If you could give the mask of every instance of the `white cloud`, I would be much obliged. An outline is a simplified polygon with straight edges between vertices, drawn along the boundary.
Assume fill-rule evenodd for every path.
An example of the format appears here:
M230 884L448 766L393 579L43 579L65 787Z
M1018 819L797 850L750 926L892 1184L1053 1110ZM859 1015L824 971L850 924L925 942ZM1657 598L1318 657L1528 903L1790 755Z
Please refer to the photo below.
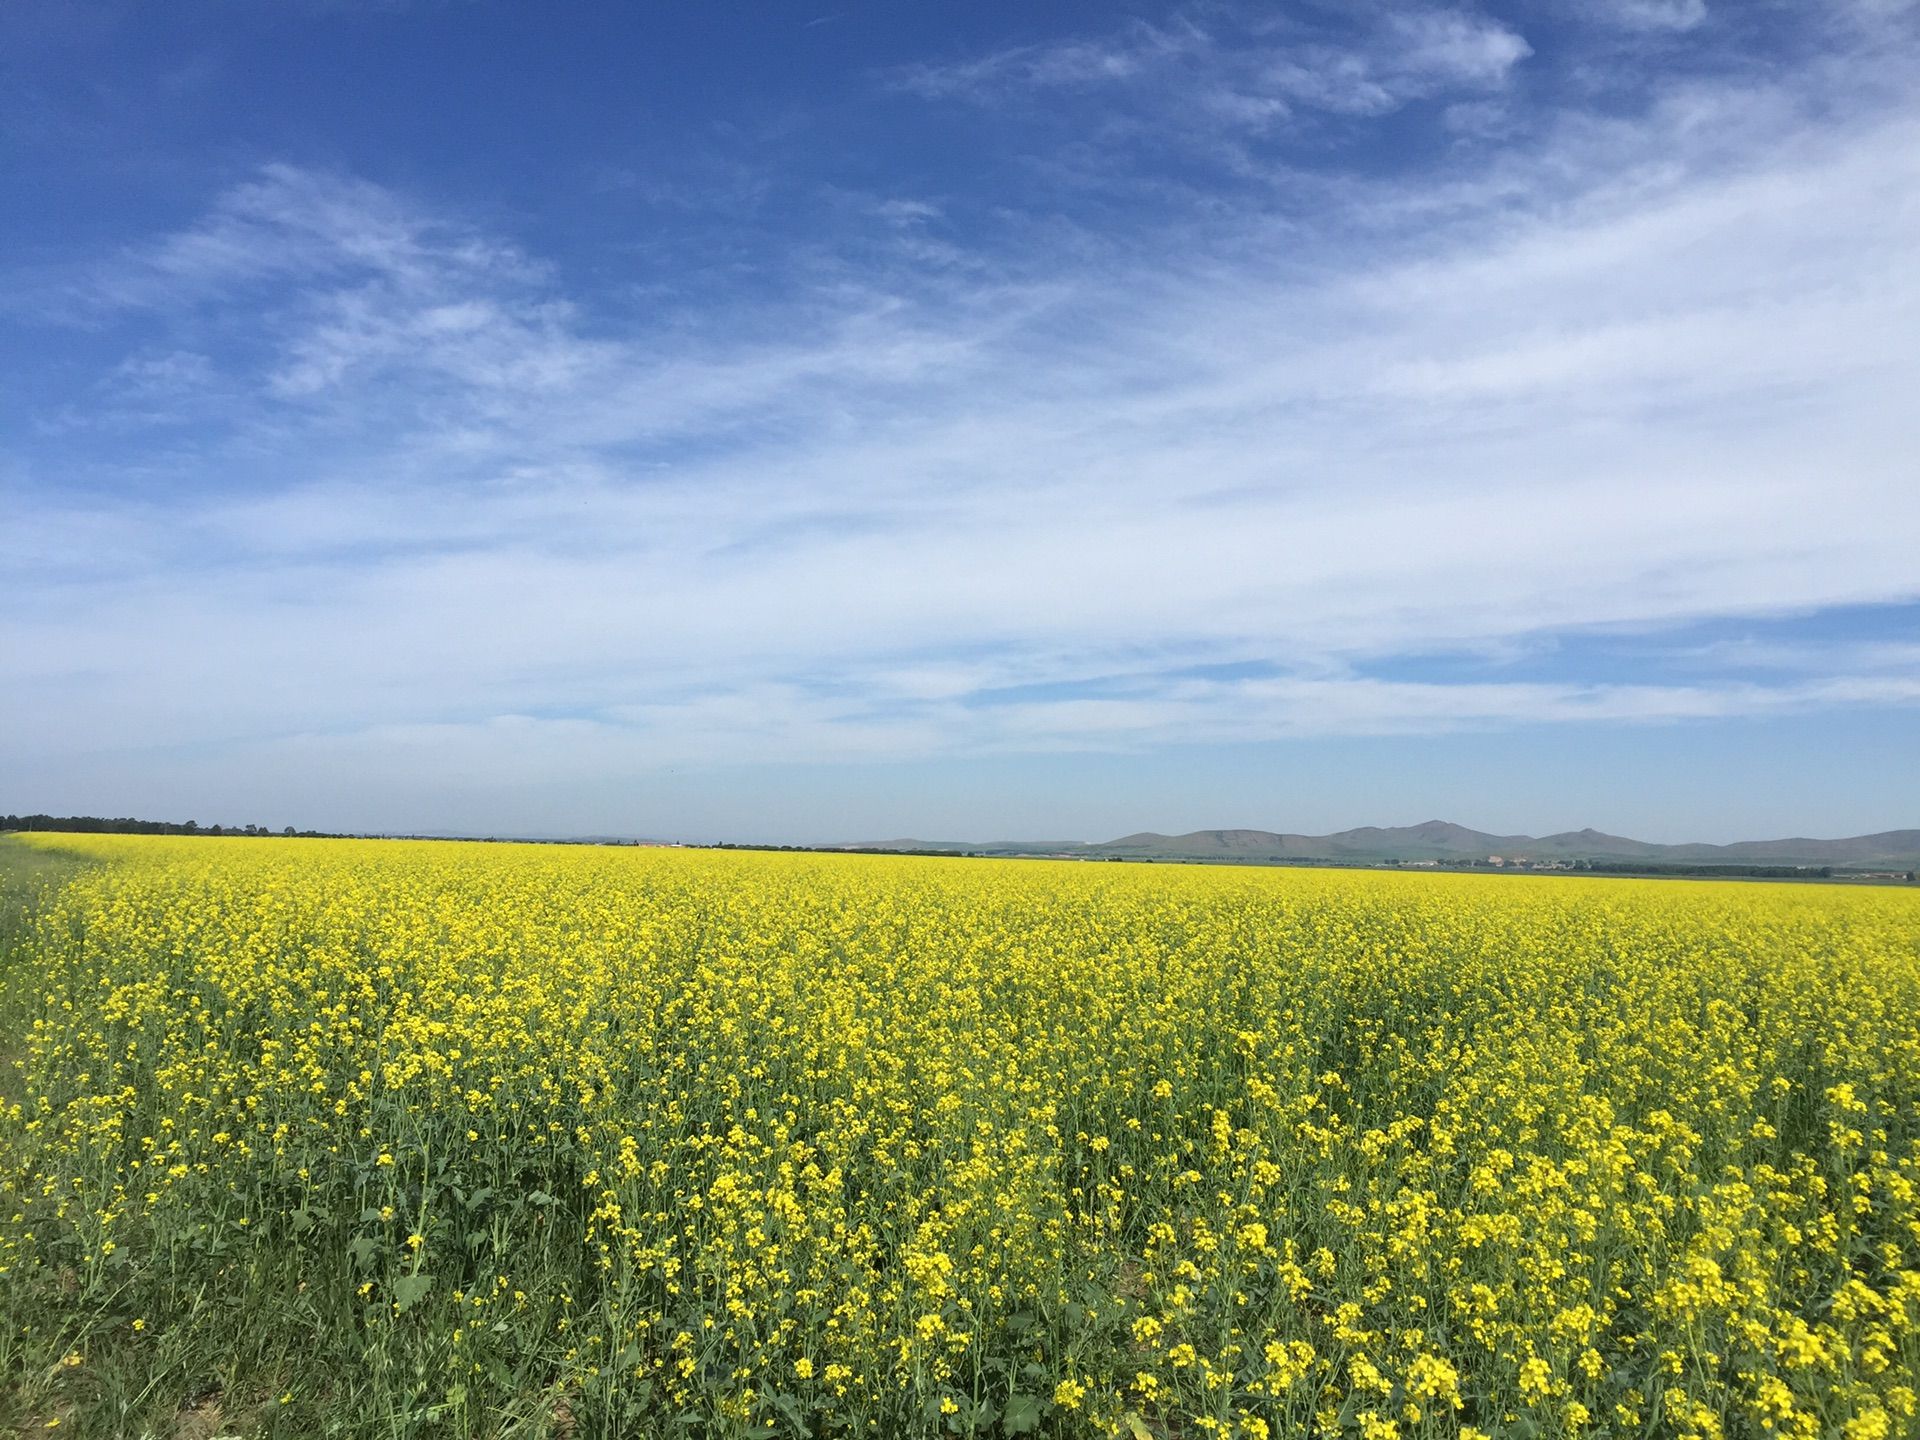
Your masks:
M1532 54L1532 48L1521 36L1485 15L1455 10L1417 10L1395 13L1389 26L1402 43L1393 63L1405 73L1478 86L1503 85L1514 66Z
M1164 28L1136 20L1108 38L1013 46L949 64L917 64L901 68L892 76L895 85L931 98L989 99L1016 89L1094 87L1139 78L1170 61L1211 49L1212 41L1204 31L1190 22Z
M995 105L1052 91L1123 92L1153 116L1153 127L1263 130L1299 109L1346 116L1376 116L1447 90L1481 91L1502 88L1515 66L1533 52L1524 38L1491 18L1470 10L1419 7L1355 13L1355 33L1339 38L1263 18L1250 27L1230 10L1159 27L1136 21L1105 38L1019 46L950 64L909 66L893 74L894 84L923 96Z
M108 382L130 396L159 399L170 399L202 390L214 382L214 367L209 357L201 353L184 350L173 350L157 353L145 353L131 356L116 367Z
M1589 12L1610 22L1631 28L1661 30L1688 30L1703 24L1708 18L1707 0L1605 0Z
M96 267L77 288L76 301L96 307L161 307L222 300L248 288L271 282L332 277L378 277L402 287L461 273L474 280L525 275L530 267L516 251L436 218L385 189L362 180L278 163L264 166L255 178L228 191L202 221L157 243L129 250L110 264Z

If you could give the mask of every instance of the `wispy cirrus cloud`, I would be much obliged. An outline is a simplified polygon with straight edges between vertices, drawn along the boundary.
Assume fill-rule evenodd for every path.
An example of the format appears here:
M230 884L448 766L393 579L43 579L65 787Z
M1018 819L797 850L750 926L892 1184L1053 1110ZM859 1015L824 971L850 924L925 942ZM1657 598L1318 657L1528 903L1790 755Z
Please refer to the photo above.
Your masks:
M1104 37L1017 46L953 62L904 67L889 77L895 86L931 98L990 104L1044 100L1049 92L1122 92L1156 110L1261 130L1299 111L1358 117L1385 115L1415 100L1447 92L1499 89L1532 49L1521 35L1478 11L1448 8L1358 10L1346 33L1334 38L1287 20L1217 11L1179 16L1161 25L1135 20Z
M398 287L444 284L453 275L476 281L525 275L529 264L512 246L493 241L365 180L275 162L225 192L197 223L89 267L64 288L69 303L102 309L165 309L224 302L253 288L291 282L303 285L326 279L377 278Z
M1708 20L1709 11L1706 0L1611 0L1593 8L1599 19L1633 28L1680 31L1692 29Z
M1214 44L1206 32L1191 22L1165 26L1135 20L1110 37L1016 46L945 64L918 64L902 68L889 78L897 86L930 98L991 99L1015 90L1094 87L1140 79L1163 65L1209 52Z

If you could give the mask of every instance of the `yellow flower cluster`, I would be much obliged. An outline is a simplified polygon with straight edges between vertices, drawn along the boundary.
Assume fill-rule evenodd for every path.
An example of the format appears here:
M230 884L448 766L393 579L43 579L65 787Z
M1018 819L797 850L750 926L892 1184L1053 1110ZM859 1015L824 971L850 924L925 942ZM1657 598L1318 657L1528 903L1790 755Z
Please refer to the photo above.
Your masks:
M1920 1430L1920 894L1832 888L378 842L48 836L93 859L12 947L0 976L0 1236L0 1357L55 1390L111 1352L240 1377L321 1429L361 1413L368 1433L492 1434L536 1403L585 1433L1462 1436L1895 1437Z

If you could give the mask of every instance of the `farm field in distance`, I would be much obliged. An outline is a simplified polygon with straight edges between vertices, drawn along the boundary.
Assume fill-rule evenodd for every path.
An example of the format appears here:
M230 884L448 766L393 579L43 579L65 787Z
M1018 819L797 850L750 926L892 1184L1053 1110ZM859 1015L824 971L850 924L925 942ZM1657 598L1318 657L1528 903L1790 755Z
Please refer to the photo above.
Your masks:
M0 1432L133 1436L858 1436L1393 1437L1772 1436L1896 1440L1920 1429L1920 892L1740 884L1494 877L404 842L39 835L0 841L0 870L19 875L0 928Z

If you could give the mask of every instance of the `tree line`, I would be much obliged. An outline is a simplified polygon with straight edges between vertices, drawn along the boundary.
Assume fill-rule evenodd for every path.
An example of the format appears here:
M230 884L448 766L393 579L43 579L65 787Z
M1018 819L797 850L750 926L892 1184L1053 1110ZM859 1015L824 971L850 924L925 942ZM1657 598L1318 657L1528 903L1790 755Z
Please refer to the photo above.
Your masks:
M1597 873L1631 875L1753 878L1831 878L1834 870L1830 865L1806 866L1721 863L1679 863L1620 861L1576 861L1574 869Z
M226 826L218 824L202 826L196 821L175 822L146 820L129 817L109 818L93 816L55 816L44 814L8 815L0 815L0 831L43 831L67 833L101 833L122 834L271 836L321 838L329 833L285 827L277 831L258 825Z

